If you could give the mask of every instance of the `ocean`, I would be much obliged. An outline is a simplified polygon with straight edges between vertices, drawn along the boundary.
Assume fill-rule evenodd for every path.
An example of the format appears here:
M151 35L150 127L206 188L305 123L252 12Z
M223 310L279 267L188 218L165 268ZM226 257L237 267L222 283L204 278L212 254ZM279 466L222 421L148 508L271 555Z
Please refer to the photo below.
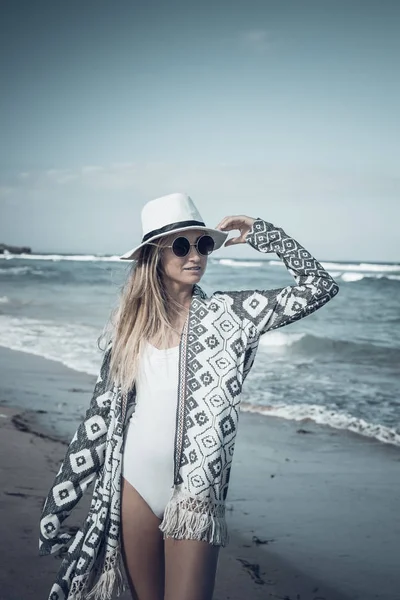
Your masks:
M321 262L340 285L339 295L317 312L297 322L262 336L254 366L244 385L241 410L305 422L309 420L335 428L348 430L389 444L400 445L400 264ZM113 256L75 255L7 255L0 256L0 345L58 361L75 370L97 376L101 360L97 342L111 311L115 306L129 266ZM269 255L271 260L210 258L206 273L199 284L206 291L275 288L296 283L276 255ZM60 414L71 413L66 422L71 423L91 401L88 397L71 406L53 406L50 398L45 410Z

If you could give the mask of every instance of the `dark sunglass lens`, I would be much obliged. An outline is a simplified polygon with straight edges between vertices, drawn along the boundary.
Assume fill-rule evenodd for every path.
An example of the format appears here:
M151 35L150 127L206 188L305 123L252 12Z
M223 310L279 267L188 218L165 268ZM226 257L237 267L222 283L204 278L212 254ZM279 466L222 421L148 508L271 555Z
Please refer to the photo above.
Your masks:
M187 255L190 249L190 245L189 240L188 240L184 237L179 237L174 240L173 244L172 249L175 255L179 257L183 257Z
M199 239L198 243L198 247L199 253L203 255L207 255L211 254L214 249L214 245L215 245L214 239L210 236L208 235L204 235Z

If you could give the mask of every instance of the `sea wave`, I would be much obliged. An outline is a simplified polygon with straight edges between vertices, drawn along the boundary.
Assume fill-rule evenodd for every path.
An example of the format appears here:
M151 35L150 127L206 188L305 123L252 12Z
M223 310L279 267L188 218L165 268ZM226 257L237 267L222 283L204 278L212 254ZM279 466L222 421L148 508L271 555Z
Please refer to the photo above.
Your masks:
M391 365L395 366L400 364L400 348L389 345L387 346L372 342L366 342L334 339L326 337L319 337L315 335L307 333L290 333L275 331L271 331L260 338L259 346L266 351L281 347L287 347L286 352L291 352L308 356L325 356L330 353L340 357L341 362L346 359L358 364L373 364L376 366L380 364L387 367Z
M380 424L371 423L347 413L330 409L320 405L307 404L285 405L287 404L265 406L242 402L241 407L241 411L254 413L266 416L273 416L296 421L305 421L310 420L318 424L326 425L336 429L348 430L357 434L376 439L381 442L400 446L400 433L394 429Z
M378 272L400 272L400 264L378 263L355 263L325 262L320 263L328 270L333 269L343 271L347 271Z
M347 282L354 282L359 281L365 278L365 275L361 273L347 272L349 273L342 273L340 277L342 281Z
M18 351L22 351L61 363L74 370L97 376L100 365L100 351L96 352L97 346L97 338L102 333L92 327L82 325L64 324L24 317L13 317L6 315L0 315L0 345Z
M385 279L389 280L400 281L400 275L391 275L380 273L372 274L368 274L356 272L347 272L340 274L335 274L331 273L332 277L340 277L341 280L345 282L351 282L349 283L360 281L364 279L378 280Z
M10 302L9 298L7 296L3 296L1 297L0 298L0 304L6 304Z
M15 276L22 275L36 275L44 277L48 277L50 273L37 268L29 266L16 266L18 267L0 268L0 275L17 275Z
M365 263L355 264L333 263L321 263L333 278L346 283L354 283L366 280L383 280L400 281L400 265L378 264L369 264ZM281 261L272 260L267 263L273 267L277 266L285 268L285 264Z
M261 267L267 263L269 262L267 261L258 261L231 259L219 259L216 263L222 265L222 266L237 267L246 267L244 268L253 267Z
M97 339L101 332L98 328L77 324L65 324L25 317L15 317L7 315L0 315L0 344L13 350L26 352L59 362L74 370L97 376L101 361L101 353L97 348ZM348 413L314 404L303 404L289 405L284 403L275 405L262 405L242 403L242 410L299 421L310 419L316 422L340 429L344 429L388 443L400 445L400 433L394 429L357 418ZM359 355L360 346L366 350L367 345L322 338L303 333L287 333L275 331L260 338L260 344L267 352L273 348L285 347L289 353L293 350L297 352L300 346L306 352L311 352L321 355L327 352L331 348L340 353L342 361L345 352L351 354L353 362L360 360ZM388 358L394 353L394 364L400 364L400 350L381 347L377 352L376 345L373 350L374 364L382 360L386 366Z
M26 265L19 265L11 264L0 266L0 281L10 280L10 282L22 280L26 283L38 281L45 281L49 284L53 283L60 284L67 284L71 283L78 284L108 284L115 277L119 277L124 275L124 269L120 267L112 267L104 263L94 263L82 263L72 264L62 263L62 267L55 263L33 263Z
M0 259L5 260L16 260L20 259L29 260L36 260L56 262L63 261L94 262L122 262L118 256L100 256L92 254L93 255L77 255L47 254L1 254Z
M368 273L400 273L400 264L390 264L368 263L351 263L329 262L324 262L320 261L323 267L330 273L341 273L346 271ZM271 266L276 266L285 267L284 261L273 260L268 261Z
M122 262L118 255L77 254L62 254L58 253L46 254L27 254L29 253L16 254L8 253L0 254L0 260L31 260L50 261L54 262L63 261L94 262ZM362 262L356 263L351 263L327 261L320 261L324 268L331 272L341 273L346 271L368 273L398 273L400 276L400 264L380 263L368 263ZM232 267L259 267L264 265L277 266L286 268L283 260L270 259L256 260L252 259L230 258L222 258L216 257L211 259L214 263Z
M303 338L308 334L304 333L291 333L287 332L271 331L267 335L261 336L259 344L262 347L274 347L291 346Z

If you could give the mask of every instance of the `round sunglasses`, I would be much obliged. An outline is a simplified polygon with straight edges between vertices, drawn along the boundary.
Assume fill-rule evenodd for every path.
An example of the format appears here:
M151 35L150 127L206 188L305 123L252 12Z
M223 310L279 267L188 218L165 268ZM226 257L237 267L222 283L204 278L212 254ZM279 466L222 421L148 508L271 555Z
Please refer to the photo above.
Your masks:
M178 257L184 257L190 252L190 248L193 246L195 247L199 255L206 256L212 253L214 249L215 243L214 239L209 235L202 235L196 242L195 244L191 244L189 240L185 236L180 236L175 239L172 245L167 246L165 247L171 248L174 254Z

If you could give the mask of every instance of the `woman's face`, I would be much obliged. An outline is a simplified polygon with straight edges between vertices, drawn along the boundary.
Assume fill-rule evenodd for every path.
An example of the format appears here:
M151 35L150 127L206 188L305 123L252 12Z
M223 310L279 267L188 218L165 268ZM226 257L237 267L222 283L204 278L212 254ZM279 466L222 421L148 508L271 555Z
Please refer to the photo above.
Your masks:
M161 265L164 275L172 282L183 284L193 284L199 281L204 273L207 265L207 256L200 255L195 247L191 246L189 253L183 257L179 257L175 255L171 248L163 248L161 254ZM171 245L176 238L182 236L187 238L191 244L195 244L199 237L201 237L206 232L196 229L186 231L169 235L165 239L166 245Z

